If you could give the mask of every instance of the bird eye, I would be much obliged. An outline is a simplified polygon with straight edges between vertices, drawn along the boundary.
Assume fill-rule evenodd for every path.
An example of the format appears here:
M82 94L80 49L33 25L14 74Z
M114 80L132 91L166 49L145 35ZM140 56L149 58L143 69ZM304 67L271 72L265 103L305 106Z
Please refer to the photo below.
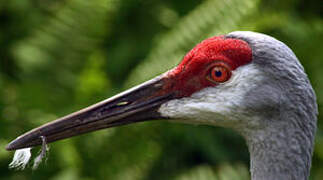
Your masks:
M230 68L226 67L225 65L219 64L220 65L213 66L210 71L209 76L207 76L207 79L213 82L218 83L222 83L226 81L231 77L231 73Z

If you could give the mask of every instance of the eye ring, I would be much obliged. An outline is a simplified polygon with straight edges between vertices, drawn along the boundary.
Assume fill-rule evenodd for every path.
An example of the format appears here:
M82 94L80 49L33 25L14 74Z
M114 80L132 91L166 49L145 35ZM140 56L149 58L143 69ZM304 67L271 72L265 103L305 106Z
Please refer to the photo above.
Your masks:
M219 63L213 64L210 69L206 76L207 80L208 80L214 83L221 83L225 82L230 79L231 75L231 70L230 65L229 67L226 63L220 62Z

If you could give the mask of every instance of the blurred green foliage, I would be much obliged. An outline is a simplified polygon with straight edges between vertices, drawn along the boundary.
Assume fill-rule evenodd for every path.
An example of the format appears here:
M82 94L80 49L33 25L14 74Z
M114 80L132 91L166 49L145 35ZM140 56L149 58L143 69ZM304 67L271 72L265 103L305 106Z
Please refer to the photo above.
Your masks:
M0 6L0 179L13 180L36 179L69 180L118 179L126 180L147 179L201 180L212 179L249 179L248 167L249 157L246 146L242 138L231 130L216 127L183 125L164 122L149 122L95 132L52 144L48 160L38 170L33 172L29 169L21 172L14 171L7 168L13 154L4 150L5 145L15 137L37 126L111 96L129 87L144 81L176 65L188 50L203 39L214 35L223 34L236 30L251 30L265 33L275 37L290 46L303 64L316 91L319 105L319 112L323 114L323 53L322 49L323 35L322 4L320 0L303 1L299 0L190 0L182 1L160 0L68 0L1 0ZM319 115L317 135L311 175L311 179L318 180L323 179L323 116ZM37 148L32 151L37 154Z

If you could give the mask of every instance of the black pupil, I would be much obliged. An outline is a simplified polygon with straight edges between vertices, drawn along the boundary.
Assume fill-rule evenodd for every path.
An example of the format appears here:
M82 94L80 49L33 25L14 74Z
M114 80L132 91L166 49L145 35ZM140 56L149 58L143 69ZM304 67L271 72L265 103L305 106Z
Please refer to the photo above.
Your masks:
M216 70L215 73L216 78L217 77L221 77L222 76L222 72L220 70Z

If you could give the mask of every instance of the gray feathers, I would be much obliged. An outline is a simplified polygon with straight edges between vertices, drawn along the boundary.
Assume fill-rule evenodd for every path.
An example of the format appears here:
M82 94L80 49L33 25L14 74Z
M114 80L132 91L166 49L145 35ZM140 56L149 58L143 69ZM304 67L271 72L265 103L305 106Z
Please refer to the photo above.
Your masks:
M253 52L253 63L266 74L266 79L263 80L262 85L252 90L245 95L244 101L247 113L262 115L261 129L248 129L243 132L248 144L251 157L251 171L253 179L308 179L310 168L315 136L317 116L318 110L314 91L302 66L292 51L283 43L269 36L258 33L250 32L232 32L227 37L241 39L249 43Z

